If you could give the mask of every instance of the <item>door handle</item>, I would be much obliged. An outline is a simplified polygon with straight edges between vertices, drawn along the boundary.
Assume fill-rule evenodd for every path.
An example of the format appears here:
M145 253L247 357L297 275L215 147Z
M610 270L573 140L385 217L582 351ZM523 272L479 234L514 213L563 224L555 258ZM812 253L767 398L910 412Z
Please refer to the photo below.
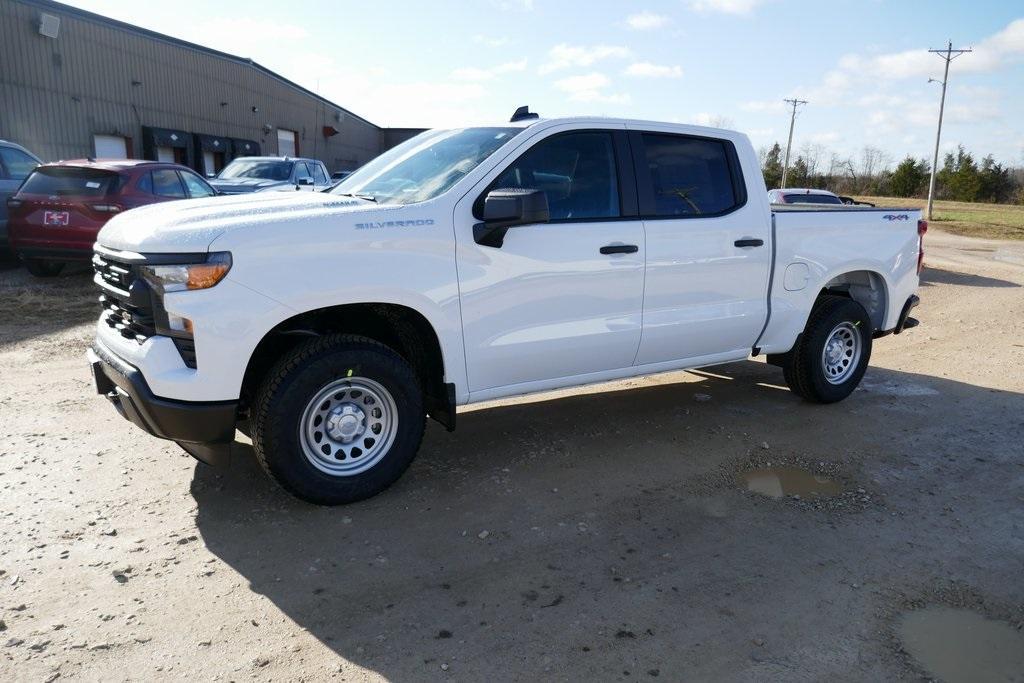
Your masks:
M616 245L607 245L600 248L600 253L605 255L612 254L620 254L635 253L639 250L637 245L618 244Z
M734 241L734 246L743 248L750 247L758 247L763 246L764 242L762 239L745 238Z

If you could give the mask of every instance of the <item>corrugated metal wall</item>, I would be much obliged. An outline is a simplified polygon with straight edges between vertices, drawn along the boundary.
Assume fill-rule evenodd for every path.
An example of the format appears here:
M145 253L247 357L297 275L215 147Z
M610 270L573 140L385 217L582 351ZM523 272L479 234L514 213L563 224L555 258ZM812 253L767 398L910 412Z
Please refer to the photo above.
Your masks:
M92 156L94 133L131 137L134 157L142 157L141 127L150 126L260 141L264 154L277 154L277 127L298 131L300 155L324 160L330 170L350 170L376 156L387 144L381 128L273 77L255 66L68 13L20 0L0 0L0 137L22 144L47 161ZM42 12L61 16L59 35L55 40L39 34L39 19ZM341 133L325 139L322 127L331 125Z

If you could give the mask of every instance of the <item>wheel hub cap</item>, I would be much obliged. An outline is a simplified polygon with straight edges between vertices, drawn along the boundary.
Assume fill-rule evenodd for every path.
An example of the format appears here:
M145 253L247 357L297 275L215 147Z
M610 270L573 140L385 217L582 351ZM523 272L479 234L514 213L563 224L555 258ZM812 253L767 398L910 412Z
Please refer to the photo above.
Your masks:
M336 406L330 413L326 421L326 431L331 438L348 444L356 437L365 432L365 413L357 407L351 404Z
M388 453L397 435L398 417L397 406L389 391L381 384L368 378L352 377L330 382L314 395L306 405L299 424L299 437L303 452L308 462L321 471L334 476L352 476L366 471L375 465Z
M860 333L854 324L849 322L842 322L833 328L824 345L822 352L822 367L825 378L830 384L840 384L847 380L856 370L861 356L862 344Z

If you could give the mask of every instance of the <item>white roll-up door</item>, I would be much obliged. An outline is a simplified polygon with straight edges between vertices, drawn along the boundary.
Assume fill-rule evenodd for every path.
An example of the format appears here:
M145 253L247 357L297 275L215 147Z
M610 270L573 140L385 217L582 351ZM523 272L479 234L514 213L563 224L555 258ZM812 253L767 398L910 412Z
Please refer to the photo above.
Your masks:
M108 135L93 135L94 139L95 159L124 159L129 157L125 138L120 136Z

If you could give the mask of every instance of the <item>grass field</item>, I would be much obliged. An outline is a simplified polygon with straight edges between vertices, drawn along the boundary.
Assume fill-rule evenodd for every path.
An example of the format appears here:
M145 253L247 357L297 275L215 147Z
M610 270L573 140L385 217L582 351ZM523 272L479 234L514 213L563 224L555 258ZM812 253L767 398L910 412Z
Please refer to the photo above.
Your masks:
M941 201L936 201L934 205L932 225L942 230L961 235L984 238L1024 240L1024 205L1011 205ZM857 197L861 200L881 206L924 208L927 202L922 199L894 198L889 197Z

